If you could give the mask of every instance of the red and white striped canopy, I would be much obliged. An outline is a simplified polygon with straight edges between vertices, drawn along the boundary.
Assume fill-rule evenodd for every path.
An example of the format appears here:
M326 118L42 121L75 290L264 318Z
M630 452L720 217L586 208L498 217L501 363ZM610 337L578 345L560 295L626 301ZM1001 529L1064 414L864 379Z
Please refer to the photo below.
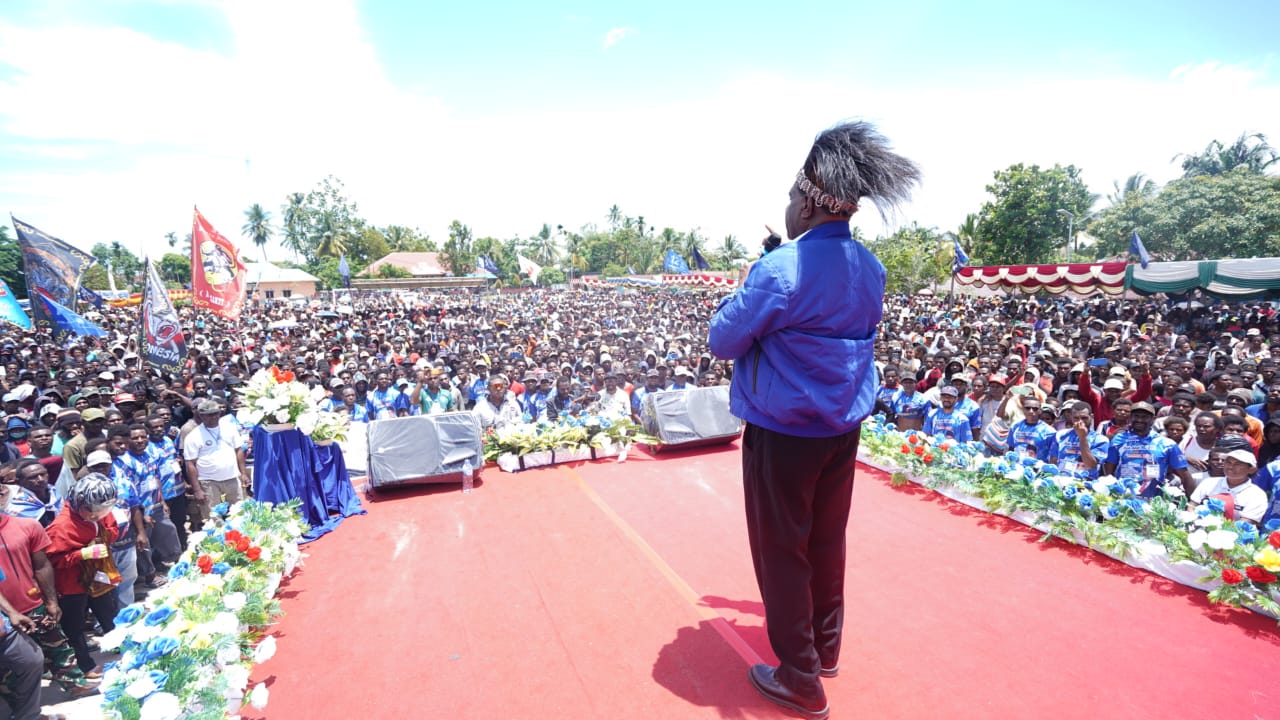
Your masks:
M980 286L1006 290L1015 290L1030 294L1043 291L1053 294L1069 292L1080 294L1089 294L1097 292L1114 295L1123 294L1127 262L1105 262L1101 263L1080 263L1049 265L1020 265L964 267L955 276L956 282L963 285Z

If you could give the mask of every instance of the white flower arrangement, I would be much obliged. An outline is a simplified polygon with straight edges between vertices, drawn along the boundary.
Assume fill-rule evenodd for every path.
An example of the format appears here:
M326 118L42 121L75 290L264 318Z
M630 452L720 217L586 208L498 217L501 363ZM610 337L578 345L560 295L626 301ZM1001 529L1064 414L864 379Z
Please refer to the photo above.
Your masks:
M300 427L306 425L315 428L315 415L319 415L318 405L325 397L325 391L321 387L312 388L295 380L292 372L280 370L274 366L269 369L261 370L254 374L241 392L246 404L237 413L237 420L246 425L271 424L293 424Z

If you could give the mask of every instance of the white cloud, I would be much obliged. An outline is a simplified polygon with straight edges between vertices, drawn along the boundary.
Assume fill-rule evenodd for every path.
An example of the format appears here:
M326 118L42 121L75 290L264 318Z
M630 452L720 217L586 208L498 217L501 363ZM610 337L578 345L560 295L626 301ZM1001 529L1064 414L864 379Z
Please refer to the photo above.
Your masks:
M34 170L0 170L0 208L81 246L114 239L155 254L165 251L164 232L187 232L193 203L227 236L238 237L245 207L259 201L276 214L287 192L310 190L325 175L338 175L371 223L414 225L442 240L454 218L471 225L477 236L529 235L544 222L573 228L603 221L614 203L652 227L698 228L715 242L729 232L753 246L767 223L779 228L788 187L816 132L842 118L861 117L877 122L902 153L922 164L926 182L897 220L953 228L982 204L993 171L1015 162L1077 164L1096 193L1139 170L1162 183L1180 174L1172 155L1200 150L1213 138L1229 141L1247 129L1280 140L1280 81L1255 67L1208 63L1175 68L1161 80L1114 76L999 80L977 77L969 86L903 87L829 78L749 75L707 90L700 98L612 110L558 102L556 110L520 109L486 117L391 84L351 0L261 3L231 0L223 6L235 42L226 54L187 48L121 28L23 27L0 23L0 61L19 72L0 86L0 155L49 159ZM869 207L857 220L869 236L889 230Z
M604 49L608 49L613 47L619 43L634 31L631 28L623 26L610 29L604 36L603 45Z

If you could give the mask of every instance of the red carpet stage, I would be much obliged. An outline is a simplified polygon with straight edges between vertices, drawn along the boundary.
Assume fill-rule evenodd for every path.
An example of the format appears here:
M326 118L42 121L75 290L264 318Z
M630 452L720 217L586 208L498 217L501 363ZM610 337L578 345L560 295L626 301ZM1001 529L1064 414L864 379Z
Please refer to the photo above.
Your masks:
M473 495L449 486L380 494L365 504L369 511L309 547L306 565L283 589L286 616L278 627L279 653L254 672L272 690L268 708L245 717L278 720L333 718L585 719L774 718L786 715L757 696L745 677L749 662L772 660L748 553L736 445L650 456L634 451L628 463L589 463L508 474L487 468ZM860 466L850 527L846 633L839 678L825 682L834 718L1280 718L1280 631L1273 620L1244 611L1210 608L1203 594L1059 541L1042 545L1033 529L959 505L915 485L894 489L883 474Z

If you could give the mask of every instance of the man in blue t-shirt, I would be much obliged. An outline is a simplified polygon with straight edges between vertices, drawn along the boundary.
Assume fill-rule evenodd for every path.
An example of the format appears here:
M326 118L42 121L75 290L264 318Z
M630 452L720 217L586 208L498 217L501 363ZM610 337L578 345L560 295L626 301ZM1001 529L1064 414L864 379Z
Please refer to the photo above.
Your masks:
M893 396L890 402L890 407L895 414L897 427L904 430L912 429L922 430L926 413L930 404L923 394L916 392L916 381L914 376L909 374L903 374L900 379L900 388Z
M1033 395L1018 395L1017 397L1025 419L1017 421L1010 429L1008 441L1011 450L1046 462L1050 461L1056 450L1056 437L1052 428L1046 423L1041 421L1041 401Z
M1102 463L1106 460L1110 446L1110 439L1093 429L1092 411L1087 402L1076 401L1068 407L1070 426L1057 433L1055 440L1055 448L1051 458L1061 469L1068 473L1085 472L1089 478L1097 479Z
M952 439L962 443L973 439L968 417L955 410L958 392L954 386L947 385L940 388L939 393L939 399L941 406L930 410L924 424L923 431L932 437Z
M1188 497L1194 492L1195 484L1187 468L1187 463L1180 448L1168 438L1155 433L1152 426L1155 416L1155 408L1147 402L1133 403L1129 429L1120 431L1112 439L1103 472L1124 479L1135 479L1139 484L1139 494L1146 499L1157 496L1171 475L1177 477Z

